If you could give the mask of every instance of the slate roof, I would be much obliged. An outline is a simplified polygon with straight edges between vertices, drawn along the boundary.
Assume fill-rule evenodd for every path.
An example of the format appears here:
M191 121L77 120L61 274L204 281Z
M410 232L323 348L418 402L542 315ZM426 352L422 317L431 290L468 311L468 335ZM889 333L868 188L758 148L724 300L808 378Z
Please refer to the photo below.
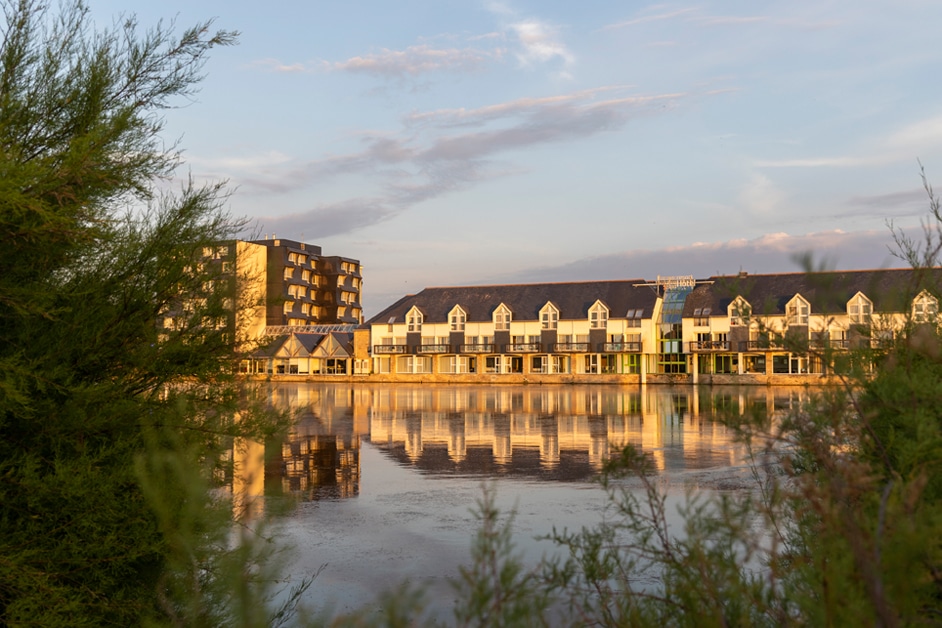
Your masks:
M415 305L423 312L425 324L448 322L448 313L459 304L467 313L467 322L490 322L494 311L502 302L510 308L514 320L539 320L539 311L550 301L558 308L560 320L574 320L587 318L589 308L599 299L609 308L609 318L624 318L629 310L643 309L642 318L651 318L657 296L653 287L637 285L644 283L643 279L624 280L455 287L429 287L414 295L407 295L369 320L368 324L386 324L392 319L397 323L404 322L406 313Z
M871 300L875 312L907 312L913 299L925 288L938 298L942 292L942 268L917 270L910 269L897 269L754 275L749 274L710 277L711 284L699 284L686 299L683 317L694 317L696 309L711 308L710 316L726 316L728 307L738 294L751 304L754 314L771 315L784 315L787 303L798 293L810 303L812 313L837 314L846 312L847 302L859 292Z

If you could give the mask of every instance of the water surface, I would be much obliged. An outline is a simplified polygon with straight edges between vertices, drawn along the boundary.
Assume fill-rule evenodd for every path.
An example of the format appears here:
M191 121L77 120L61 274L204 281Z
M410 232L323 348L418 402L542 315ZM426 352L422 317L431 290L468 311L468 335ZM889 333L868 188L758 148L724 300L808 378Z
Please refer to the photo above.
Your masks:
M717 417L721 413L740 413L756 406L772 414L800 404L807 394L805 388L731 387L503 386L278 384L269 389L272 404L297 410L298 420L285 440L250 449L249 458L264 462L264 482L254 472L252 482L236 483L235 491L265 493L266 504L287 500L292 506L278 517L282 545L292 547L284 578L292 583L324 566L304 603L342 613L371 604L378 593L406 579L426 589L433 617L448 618L454 594L448 582L469 559L470 542L477 527L473 510L485 483L494 485L501 510L515 511L514 531L519 552L532 564L555 547L547 541L535 540L557 528L578 529L600 521L608 500L594 480L606 457L630 443L652 456L660 484L677 504L688 491L746 490L751 484L747 451ZM235 465L254 466L237 452Z

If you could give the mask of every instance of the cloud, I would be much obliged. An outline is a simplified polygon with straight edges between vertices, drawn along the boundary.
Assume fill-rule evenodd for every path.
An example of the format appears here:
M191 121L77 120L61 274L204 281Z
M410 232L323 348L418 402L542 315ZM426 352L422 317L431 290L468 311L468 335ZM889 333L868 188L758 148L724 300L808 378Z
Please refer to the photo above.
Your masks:
M680 17L683 21L709 27L765 24L805 30L818 30L838 25L837 21L808 21L792 18L780 18L769 15L707 15L702 13L700 9L689 7L681 9L643 15L603 26L600 30L604 31L621 29L657 21L672 20Z
M677 10L654 14L647 15L635 18L604 26L599 30L614 30L651 22L671 19L690 14L696 10L692 8L686 8Z
M879 166L902 161L911 161L926 154L939 152L942 147L942 115L937 115L904 126L883 136L869 139L851 155L778 159L759 159L754 162L755 167L772 168L841 168Z
M380 199L361 198L351 199L336 203L319 205L307 211L274 217L262 217L257 219L266 233L279 233L304 234L304 238L309 240L327 237L351 231L388 220L398 214L402 210L390 206Z
M302 73L311 71L311 66L299 62L288 64L282 62L276 59L267 58L265 59L257 60L249 64L248 67L253 68L260 68L271 72L280 73ZM318 66L321 64L314 64Z
M433 72L468 72L478 70L486 64L501 57L500 48L488 51L469 48L460 49L452 48L446 49L436 48L426 45L409 46L404 50L391 50L385 49L377 53L353 57L345 61L330 64L330 70L373 75L373 76L398 78L413 77Z
M564 68L569 68L575 61L573 54L558 39L558 29L544 22L536 20L528 20L509 25L515 35L521 48L517 55L518 60L525 66L554 61L560 61Z
M321 206L283 218L264 218L265 228L276 221L288 221L299 231L320 236L353 231L392 217L414 205L491 180L521 172L521 166L504 161L506 153L517 149L540 145L584 140L621 129L633 119L667 110L688 95L678 94L631 95L625 86L606 86L539 98L523 98L473 109L447 109L414 113L406 117L399 132L364 132L359 135L360 150L303 163L286 162L276 168L246 170L242 177L230 176L243 192L284 193L306 188L317 182L336 183L340 177L349 177L371 188L368 200L351 200L348 206L362 208L343 220L329 216L330 211L339 211L337 205Z
M775 273L803 270L795 260L809 253L826 267L838 269L862 269L906 266L891 255L888 246L892 241L888 230L848 232L838 230L800 235L774 233L752 238L710 243L697 243L657 250L634 250L581 259L557 266L534 268L515 273L482 279L481 283L512 283L637 278L653 279L658 275L693 275L698 278L721 274L735 274L741 271L752 273Z
M766 176L756 172L740 192L740 201L749 211L762 214L771 214L780 206L785 197L783 192Z

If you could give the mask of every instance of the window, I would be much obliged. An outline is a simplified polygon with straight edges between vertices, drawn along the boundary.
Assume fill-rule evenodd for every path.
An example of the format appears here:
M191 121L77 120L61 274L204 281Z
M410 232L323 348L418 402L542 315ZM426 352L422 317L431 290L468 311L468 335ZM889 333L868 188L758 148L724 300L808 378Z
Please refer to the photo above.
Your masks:
M509 309L502 302L493 313L493 320L496 331L510 331L511 313Z
M627 322L627 327L636 328L641 327L641 321L643 314L643 309L632 309L627 312L626 316Z
M449 323L451 331L464 331L467 317L465 312L461 307L456 305L449 314Z
M595 374L599 373L599 356L594 354L584 356L585 364L584 372L588 374Z
M786 316L788 325L792 325L807 326L809 321L810 305L803 297L797 295L786 305Z
M694 311L694 326L701 327L705 327L710 325L710 320L711 308L696 308Z
M310 280L310 271L308 270L304 270L302 271L302 275L301 277L304 282L309 282Z
M289 280L293 278L293 269L288 267L287 266L284 270L284 274L283 276L285 280Z
M872 316L872 302L868 299L863 294L858 292L848 303L847 308L847 312L852 324L869 324Z
M938 300L927 291L923 290L914 300L913 305L913 321L918 323L933 322L938 315Z
M410 332L420 332L424 319L423 313L414 306L406 315L407 331Z
M751 307L747 301L741 297L737 297L730 305L728 308L728 314L731 326L742 326L748 324L748 320L751 315Z
M294 304L290 301L286 301L283 306L283 311L285 314L292 313Z
M557 329L558 325L559 311L553 304L548 303L541 309L540 313L541 329L548 330Z
M589 316L590 328L597 329L603 329L607 327L608 317L608 308L598 300L589 310Z

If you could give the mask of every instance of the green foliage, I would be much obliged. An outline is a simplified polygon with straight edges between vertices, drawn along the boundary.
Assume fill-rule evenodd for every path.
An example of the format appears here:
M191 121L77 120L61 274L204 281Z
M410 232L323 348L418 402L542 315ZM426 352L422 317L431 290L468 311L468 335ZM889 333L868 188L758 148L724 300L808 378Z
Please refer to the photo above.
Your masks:
M536 573L525 570L522 559L515 554L512 538L512 515L502 522L495 504L495 490L486 487L474 513L480 525L472 544L470 566L460 568L460 579L453 584L460 595L454 611L458 626L548 626L546 617L548 601Z
M211 462L234 435L259 433L268 420L242 404L237 382L230 376L235 340L231 332L203 322L220 316L225 296L212 269L193 265L203 247L231 237L242 226L224 214L222 187L185 184L177 195L161 191L180 160L176 149L163 147L161 110L194 92L209 49L231 43L235 35L200 25L177 36L163 25L142 33L132 18L106 31L93 31L84 4L68 1L55 11L33 0L1 2L4 18L0 48L0 442L0 623L7 625L138 625L142 623L267 625L263 604L233 589L236 582L253 582L262 572L241 579L250 546L230 540L231 505L207 499ZM186 299L196 304L186 322L172 332L161 327L161 317Z
M487 602L511 596L521 609L531 602L544 613L531 615L555 625L648 626L772 626L937 625L942 617L942 338L938 325L908 318L893 344L864 348L841 354L822 346L816 356L840 373L844 384L814 391L805 405L770 417L764 407L745 412L733 407L719 416L751 451L754 489L709 495L691 493L677 506L661 488L648 458L630 446L608 464L600 478L610 502L603 522L576 532L555 531L551 536L564 554L543 561L540 579L497 577L503 570L486 565L510 565L510 574L527 573L513 555L507 529L495 531L493 501L483 502L480 534L472 551L474 569L464 570L458 609L486 624L508 625L486 614ZM932 212L920 242L893 231L901 256L916 266L907 295L929 287L924 265L938 266L942 251L942 210L927 183ZM791 350L811 354L815 347L788 345Z

